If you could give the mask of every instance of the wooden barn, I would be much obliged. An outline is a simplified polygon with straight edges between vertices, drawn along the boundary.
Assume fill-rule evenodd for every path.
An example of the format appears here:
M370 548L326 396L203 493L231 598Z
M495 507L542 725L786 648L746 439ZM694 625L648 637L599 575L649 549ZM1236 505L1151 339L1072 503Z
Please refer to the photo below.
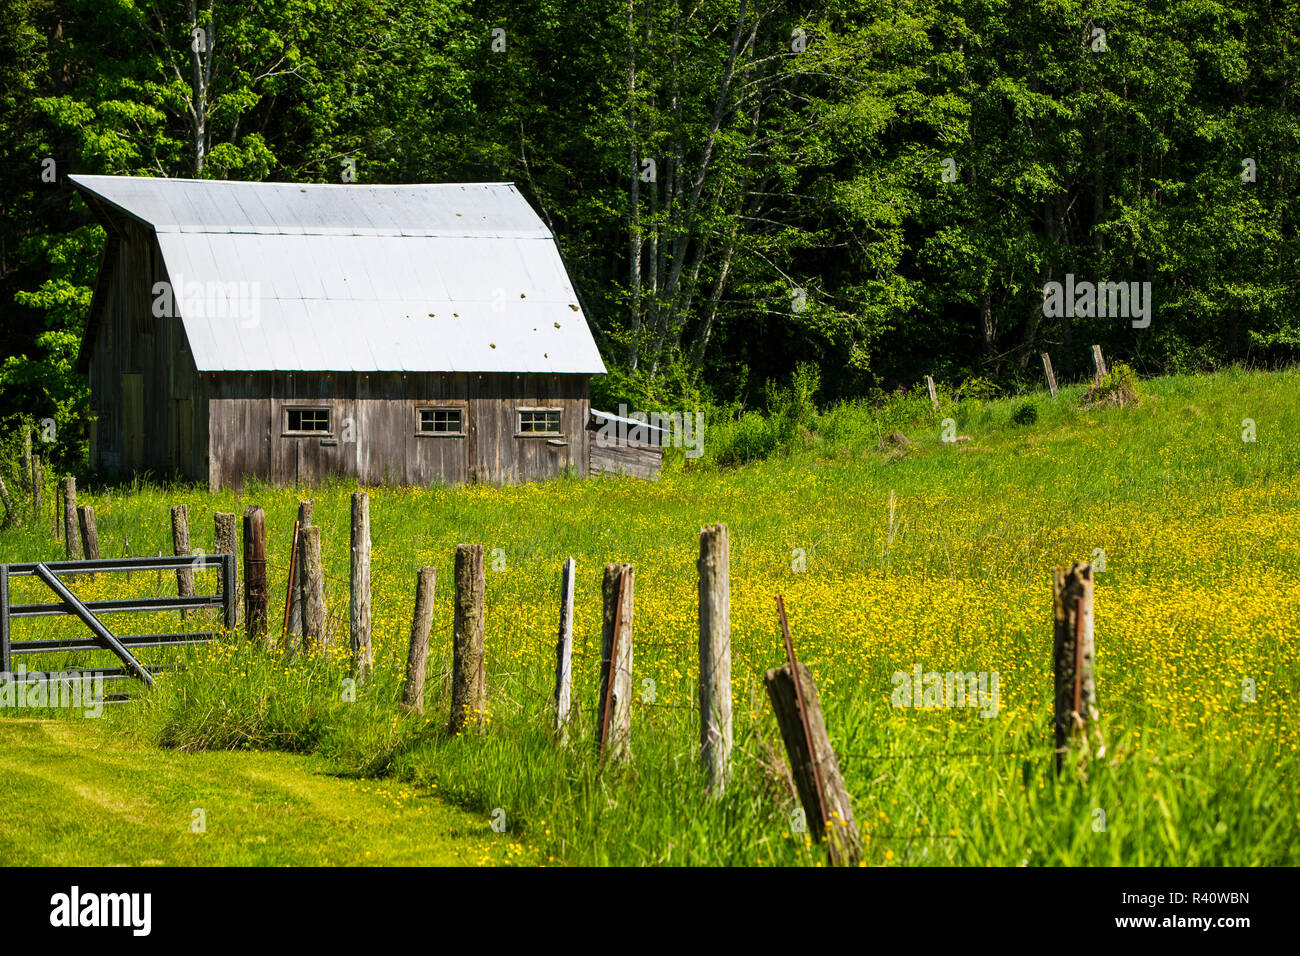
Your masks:
M253 476L277 485L313 484L330 475L353 476L365 484L502 483L626 468L628 449L603 458L593 438L588 377L606 371L550 231L512 184L318 185L74 176L72 180L109 234L78 363L92 387L91 464L108 472L150 470L207 482L210 488L237 487ZM633 470L651 477L658 472L658 448Z

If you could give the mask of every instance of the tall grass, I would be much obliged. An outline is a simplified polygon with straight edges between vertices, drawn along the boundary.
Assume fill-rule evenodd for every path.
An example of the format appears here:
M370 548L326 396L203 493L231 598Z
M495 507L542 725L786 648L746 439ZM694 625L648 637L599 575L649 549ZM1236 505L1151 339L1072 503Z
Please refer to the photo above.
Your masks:
M313 657L254 649L236 636L207 649L174 652L187 666L167 673L141 702L112 711L124 732L180 749L249 747L322 753L344 774L406 779L484 815L504 810L511 835L560 863L818 864L825 854L796 828L783 751L762 687L762 672L783 660L771 596L784 592L797 649L814 674L871 864L1230 865L1296 863L1300 813L1295 784L1300 578L1300 374L1231 372L1147 381L1139 407L1080 409L1078 387L1037 401L1037 423L1013 424L1017 402L946 396L937 415L922 396L890 414L847 405L820 414L779 455L738 467L680 462L660 482L563 480L520 488L372 489L375 675L351 697L345 653ZM273 629L278 625L296 499L312 495L323 537L335 647L346 643L348 484L307 491L248 488L241 494L174 486L82 492L97 509L103 553L170 551L167 505L189 503L198 547L214 512L267 508ZM1050 567L1101 552L1107 563L1097 582L1098 683L1107 753L1081 777L1051 773ZM706 799L698 759L694 564L699 527L720 519L732 527L734 779L721 799ZM617 559L636 565L633 755L627 766L601 766L592 743L600 641L600 566ZM446 736L453 548L464 540L486 545L489 718L483 733ZM998 671L1000 713L891 707L891 675L920 663L928 670ZM574 659L575 723L567 750L551 739L550 710L560 565L571 554L578 562ZM416 570L429 563L438 575L426 717L397 710ZM15 528L0 539L10 561L52 556L48 529ZM913 446L906 456L880 449L880 433L903 429ZM939 441L945 416L974 440L956 447ZM1243 418L1257 422L1257 442L1241 441ZM27 622L51 630L72 624Z

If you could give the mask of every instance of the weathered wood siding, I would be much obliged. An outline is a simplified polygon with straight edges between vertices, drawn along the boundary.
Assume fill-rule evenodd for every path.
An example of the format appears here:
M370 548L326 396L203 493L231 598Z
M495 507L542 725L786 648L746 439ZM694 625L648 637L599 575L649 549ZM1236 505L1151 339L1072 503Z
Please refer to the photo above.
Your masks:
M208 446L205 381L198 375L179 316L153 316L153 289L156 282L168 280L160 251L151 230L102 206L98 211L109 233L98 279L90 334L92 342L86 369L91 384L91 457L93 466L108 472L147 471L201 480L208 475L207 458Z
M208 481L211 488L239 487L252 475L280 486L316 484L331 475L353 477L365 484L425 485L474 481L502 484L546 478L570 469L581 475L588 469L588 384L586 375L541 375L434 373L349 373L261 372L204 375L209 393ZM534 407L560 408L564 438L522 437L517 434L518 409ZM464 412L464 435L417 434L420 407L457 407ZM285 435L286 410L293 407L329 409L331 430L327 436Z
M617 443L601 443L594 432L590 435L589 474L594 476L604 474L620 474L638 478L653 480L659 478L662 462L662 448L658 445L624 438Z

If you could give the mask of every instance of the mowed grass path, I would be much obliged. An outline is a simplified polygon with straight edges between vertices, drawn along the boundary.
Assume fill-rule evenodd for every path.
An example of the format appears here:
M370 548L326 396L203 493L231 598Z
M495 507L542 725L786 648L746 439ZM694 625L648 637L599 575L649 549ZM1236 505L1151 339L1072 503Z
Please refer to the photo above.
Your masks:
M0 859L9 865L467 865L508 862L508 838L494 834L484 819L443 802L426 788L421 792L396 782L338 778L327 774L319 758L258 752L185 753L131 745L93 721L14 719L0 721L0 769L6 797L0 803ZM204 810L205 832L193 832L194 809Z

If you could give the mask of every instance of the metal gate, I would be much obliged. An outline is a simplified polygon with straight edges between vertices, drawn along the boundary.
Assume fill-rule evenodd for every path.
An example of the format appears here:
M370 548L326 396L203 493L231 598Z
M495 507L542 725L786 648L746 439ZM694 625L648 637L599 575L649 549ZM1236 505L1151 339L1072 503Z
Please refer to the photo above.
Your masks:
M120 668L97 668L63 674L62 680L85 680L100 677L106 680L137 679L151 687L156 669L152 672L135 657L132 650L206 643L219 635L212 631L118 635L110 630L99 615L132 612L221 608L223 625L232 630L237 624L237 566L234 554L187 556L0 564L0 672L12 674L14 656L80 650L109 650L123 662ZM214 568L219 570L220 589L217 594L187 597L134 598L83 602L72 593L63 577L78 574L102 574ZM88 638L12 640L11 624L14 619L54 616L71 615L80 619L91 633ZM10 580L26 576L35 577L45 583L58 599L55 603L11 604ZM126 699L125 693L106 696L110 702Z

